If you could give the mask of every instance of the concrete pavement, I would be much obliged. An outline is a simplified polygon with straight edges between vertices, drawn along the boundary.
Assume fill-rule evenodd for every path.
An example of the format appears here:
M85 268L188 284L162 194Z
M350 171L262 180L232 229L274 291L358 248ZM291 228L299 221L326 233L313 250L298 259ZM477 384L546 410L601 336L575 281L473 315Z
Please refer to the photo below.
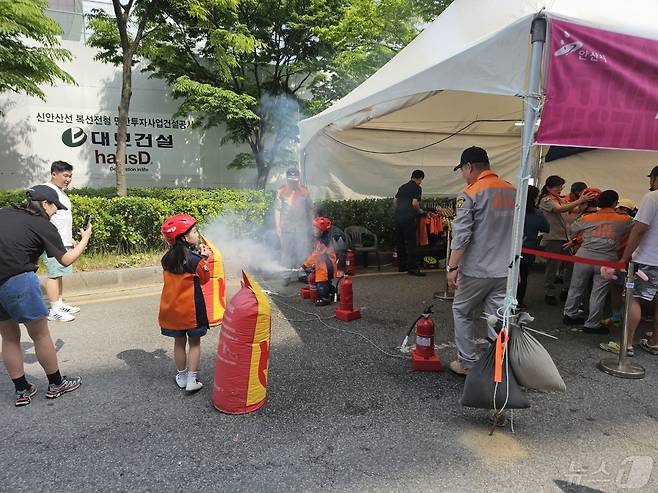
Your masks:
M540 338L555 360L568 388L565 394L528 393L533 407L514 414L515 433L502 428L489 437L489 412L459 406L463 379L449 373L417 373L397 349L411 321L431 302L432 292L443 288L443 273L433 272L425 278L391 275L354 278L355 296L364 318L348 324L333 320L319 321L309 314L331 315L331 308L316 309L296 296L297 284L284 288L271 281L262 284L278 294L272 297L273 314L268 401L261 410L246 416L228 416L215 411L210 402L218 329L204 338L201 377L207 388L189 397L175 387L171 340L160 335L157 325L158 285L91 293L67 300L83 308L75 322L51 325L63 373L83 375L83 388L52 402L42 397L47 382L25 337L26 373L41 389L30 406L13 408L13 387L9 378L0 379L0 425L3 446L0 452L0 482L3 491L172 491L204 489L218 491L541 491L658 491L658 359L638 350L636 360L648 370L644 380L621 380L601 373L594 364L607 354L596 348L602 338L561 327L561 311L541 304L541 273L533 273L528 301L538 319L535 328L557 334L559 341ZM446 365L454 356L450 304L435 303L439 353Z

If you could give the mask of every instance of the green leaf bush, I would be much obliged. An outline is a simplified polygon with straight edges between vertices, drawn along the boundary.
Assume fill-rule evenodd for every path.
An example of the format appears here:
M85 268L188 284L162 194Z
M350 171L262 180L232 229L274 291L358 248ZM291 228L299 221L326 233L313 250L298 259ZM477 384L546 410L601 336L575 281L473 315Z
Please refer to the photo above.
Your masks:
M83 188L68 190L74 211L73 219L74 237L82 226L85 216L90 215L93 225L93 233L89 248L90 252L119 253L131 254L165 248L160 233L161 223L172 214L187 213L198 219L202 225L220 216L231 214L233 227L239 235L251 237L261 237L264 229L273 228L272 211L275 192L256 190L165 188L130 188L127 197L116 197L114 188ZM393 247L395 230L393 199L365 199L361 200L324 200L316 203L317 214L329 217L333 223L343 229L352 225L364 226L377 234L382 249ZM25 202L25 193L21 190L0 191L0 207Z

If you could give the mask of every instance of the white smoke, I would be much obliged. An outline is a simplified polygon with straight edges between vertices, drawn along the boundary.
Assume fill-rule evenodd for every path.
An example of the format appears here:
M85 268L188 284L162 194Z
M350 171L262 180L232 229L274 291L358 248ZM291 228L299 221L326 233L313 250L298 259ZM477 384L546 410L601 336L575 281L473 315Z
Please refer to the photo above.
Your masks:
M227 214L219 217L201 227L202 234L218 248L223 258L224 270L227 277L240 276L240 272L244 270L250 274L257 274L267 278L283 277L287 270L280 262L280 255L277 237L272 229L265 229L258 235L258 239L251 239L239 233L241 224L244 224L244 219L234 214Z

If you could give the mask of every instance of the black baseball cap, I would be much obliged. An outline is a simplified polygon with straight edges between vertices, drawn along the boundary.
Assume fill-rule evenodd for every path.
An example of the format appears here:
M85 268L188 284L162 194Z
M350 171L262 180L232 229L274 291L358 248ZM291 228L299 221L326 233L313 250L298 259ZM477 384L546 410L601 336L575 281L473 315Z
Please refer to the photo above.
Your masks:
M299 179L300 175L299 169L292 167L288 169L286 173L286 177L289 179Z
M27 190L26 194L30 200L35 201L47 201L54 204L60 210L68 210L59 200L58 194L54 189L49 186L45 185L36 185Z
M473 146L466 149L462 152L459 164L453 168L453 171L456 171L461 168L464 164L471 163L485 163L489 164L489 159L487 153L482 147Z
M648 177L658 177L658 166L655 166L651 171L649 175L646 176Z

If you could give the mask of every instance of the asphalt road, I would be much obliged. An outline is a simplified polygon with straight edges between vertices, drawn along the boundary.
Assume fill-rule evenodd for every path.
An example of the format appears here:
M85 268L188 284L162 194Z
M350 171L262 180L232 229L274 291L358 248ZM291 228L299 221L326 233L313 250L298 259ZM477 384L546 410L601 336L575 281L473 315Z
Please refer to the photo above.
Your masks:
M281 491L512 491L525 492L658 491L658 358L638 350L635 360L648 370L645 380L623 380L601 373L594 365L606 354L596 347L604 338L562 328L560 310L543 306L538 286L541 273L532 273L529 301L537 318L534 327L558 335L559 341L539 337L553 357L567 386L566 394L528 393L532 408L514 412L514 434L508 425L489 436L489 412L459 406L463 379L450 373L417 373L397 349L409 325L443 285L443 274L435 271L423 279L394 274L354 278L355 296L364 318L349 324L327 319L328 327L305 312L331 316L331 308L315 308L295 295L299 284L284 288L271 281L263 284L281 295L274 295L268 400L263 409L246 416L229 416L216 411L210 402L218 329L204 338L201 376L206 388L191 397L175 387L171 340L160 335L157 325L158 285L69 297L83 308L75 322L51 325L63 373L83 375L83 388L51 402L43 397L47 379L36 362L32 344L24 342L27 374L41 389L29 407L13 408L13 386L6 376L0 379L0 491L9 491ZM446 365L454 358L450 304L435 303L439 353Z

